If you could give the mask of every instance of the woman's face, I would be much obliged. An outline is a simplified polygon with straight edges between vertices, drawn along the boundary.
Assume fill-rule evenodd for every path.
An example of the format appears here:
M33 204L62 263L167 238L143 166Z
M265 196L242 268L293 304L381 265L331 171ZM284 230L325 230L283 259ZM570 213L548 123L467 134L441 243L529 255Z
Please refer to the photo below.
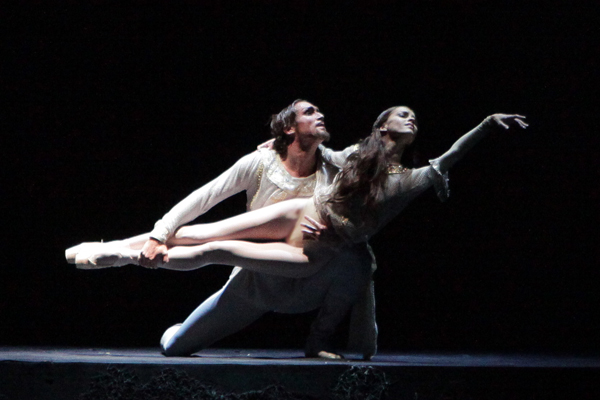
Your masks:
M418 130L415 113L410 108L403 106L398 106L390 114L387 120L380 129L383 131L387 131L387 134L394 136L401 135L411 135L414 141L414 139Z

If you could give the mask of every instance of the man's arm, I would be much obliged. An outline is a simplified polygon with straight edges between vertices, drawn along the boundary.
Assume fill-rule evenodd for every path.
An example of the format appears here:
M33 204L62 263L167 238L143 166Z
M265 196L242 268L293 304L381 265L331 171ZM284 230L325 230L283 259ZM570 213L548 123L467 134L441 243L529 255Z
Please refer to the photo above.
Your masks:
M180 226L193 220L205 213L218 203L244 190L249 190L258 185L256 173L262 160L258 150L243 157L230 168L215 179L193 192L175 206L157 222L150 234L150 238L144 245L140 258L141 265L154 268L162 255L163 262L168 262L166 255L167 248L166 242Z

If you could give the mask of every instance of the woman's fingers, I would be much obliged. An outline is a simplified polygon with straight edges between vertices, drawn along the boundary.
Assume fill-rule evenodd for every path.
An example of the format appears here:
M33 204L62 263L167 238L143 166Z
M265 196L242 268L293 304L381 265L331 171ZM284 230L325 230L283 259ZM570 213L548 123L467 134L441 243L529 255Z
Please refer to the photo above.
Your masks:
M305 220L309 223L303 222L299 224L304 228L300 231L304 234L305 238L312 239L318 239L322 232L328 228L312 218L308 216L304 216Z
M498 125L499 125L504 128L507 129L509 129L509 127L504 121L502 117L499 117L497 120Z
M316 227L310 225L305 223L303 223L299 224L308 230L312 232L314 232L318 230ZM304 231L305 231L305 229L301 230Z
M319 236L319 234L312 231L304 230L302 230L303 238L303 240L318 240Z
M300 231L303 233L305 239L316 239L320 235L320 231L318 229L313 226L303 223L301 223L301 227L302 226L305 228Z
M312 224L319 229L325 229L326 227L326 226L320 223L312 218L308 216L305 216L305 219L309 221Z
M524 129L528 127L528 124L523 121L522 119L526 118L525 116L517 115L511 115L510 118L515 123L520 127Z
M518 118L516 118L515 121L523 128L527 128L529 125L520 119Z
M494 120L501 126L506 129L508 129L511 127L507 124L516 123L519 127L524 128L528 127L528 124L521 120L527 117L517 114L512 115L502 114L494 114Z

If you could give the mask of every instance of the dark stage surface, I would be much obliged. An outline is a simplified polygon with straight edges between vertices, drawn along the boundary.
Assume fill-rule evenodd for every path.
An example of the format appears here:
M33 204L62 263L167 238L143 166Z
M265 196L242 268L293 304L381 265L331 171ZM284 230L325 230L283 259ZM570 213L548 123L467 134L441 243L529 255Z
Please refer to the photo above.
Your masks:
M341 395L338 384L350 375L385 382L386 398L395 399L463 399L474 398L483 399L568 398L591 399L600 393L600 358L539 355L497 354L428 354L381 353L369 362L349 360L333 361L303 358L302 353L294 350L262 350L216 349L200 352L197 356L185 358L166 358L155 349L117 349L0 347L0 394L1 398L72 399L80 397L101 399L116 398L137 398L151 387L156 398L168 398L167 393L173 396L178 385L188 385L198 391L208 385L218 393L243 395L253 391L257 399L262 398L257 394L277 390L297 396L292 398L326 399L334 393ZM362 388L364 397L336 397L362 399L370 393L377 399L375 387L367 386ZM187 396L177 398L194 398L191 390ZM350 386L345 395L350 396L353 390Z
M25 6L2 12L0 133L2 137L2 264L0 270L0 345L18 348L147 348L155 346L166 328L181 321L226 282L231 268L212 266L188 273L130 267L91 271L78 270L64 261L64 250L81 242L120 239L148 231L175 204L268 139L267 119L298 97L314 102L324 112L332 149L341 149L366 136L380 111L402 103L414 108L420 125L413 160L418 166L445 152L456 139L494 112L526 114L530 127L524 132L501 132L484 139L450 173L451 199L441 205L432 190L420 197L371 241L378 263L375 279L380 351L374 363L449 365L531 363L560 362L555 358L474 356L468 354L574 354L593 357L600 354L600 258L598 242L600 164L598 6L595 2L521 2L470 0L348 2L342 7L320 1L255 2L157 2L118 7L95 2L95 6ZM300 315L269 314L215 346L243 349L266 349L266 355L277 349L302 349L316 311ZM93 351L73 350L72 356L116 363L121 359L166 363L176 362L147 351L119 351L110 356ZM205 223L244 211L245 200L241 194L221 204L196 221ZM313 363L299 358L287 361L239 356L237 363ZM183 363L215 363L223 359L216 357L184 359ZM61 351L32 352L40 357L59 356ZM344 330L336 342L343 347ZM464 356L424 356L450 353Z
M361 361L361 356L349 354L345 360L332 360L305 358L303 352L298 350L230 349L210 349L197 353L191 357L165 357L156 349L103 349L2 347L0 351L0 361L68 363L121 364L193 365L225 364L230 365L286 365L309 366L338 365L386 366L391 367L479 367L504 368L600 368L600 357L585 357L526 354L425 354L382 353L376 356L370 361Z

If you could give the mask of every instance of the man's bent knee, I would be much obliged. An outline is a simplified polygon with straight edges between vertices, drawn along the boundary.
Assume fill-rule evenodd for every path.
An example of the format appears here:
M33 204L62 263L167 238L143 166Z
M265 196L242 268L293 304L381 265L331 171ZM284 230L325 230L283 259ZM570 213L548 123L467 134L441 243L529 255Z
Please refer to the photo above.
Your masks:
M182 357L189 356L195 351L190 351L184 343L181 336L176 336L176 335L180 329L182 324L177 324L172 326L165 331L160 341L160 345L162 350L162 354L168 357Z

